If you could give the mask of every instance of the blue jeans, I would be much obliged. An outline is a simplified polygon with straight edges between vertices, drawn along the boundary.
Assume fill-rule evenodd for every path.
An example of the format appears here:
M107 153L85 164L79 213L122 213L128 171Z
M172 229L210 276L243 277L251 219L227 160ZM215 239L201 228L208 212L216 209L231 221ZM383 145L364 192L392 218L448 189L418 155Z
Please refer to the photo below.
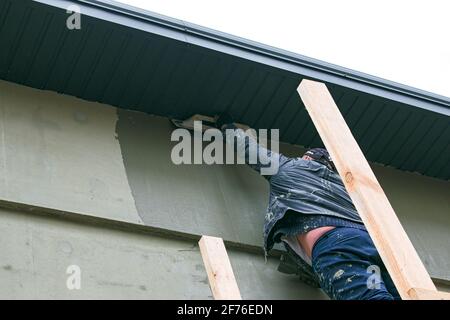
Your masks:
M375 247L367 231L353 228L343 227L338 227L326 233L320 237L314 246L312 253L312 263L313 269L317 276L321 287L330 298L336 300L394 300L401 299Z

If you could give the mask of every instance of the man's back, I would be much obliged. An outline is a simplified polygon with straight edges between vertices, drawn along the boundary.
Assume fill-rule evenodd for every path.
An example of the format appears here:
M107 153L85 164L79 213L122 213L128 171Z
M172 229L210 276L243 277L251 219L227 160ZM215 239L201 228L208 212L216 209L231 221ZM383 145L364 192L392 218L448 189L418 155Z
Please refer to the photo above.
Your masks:
M342 218L359 223L363 223L362 222L338 174L325 166L314 161L305 160L301 158L288 158L280 155L281 159L278 173L270 177L269 181L270 185L270 197L269 201L268 212L272 213L267 216L268 220L276 219L279 214L288 210L294 210L305 214L309 214L313 215L318 214L334 217Z

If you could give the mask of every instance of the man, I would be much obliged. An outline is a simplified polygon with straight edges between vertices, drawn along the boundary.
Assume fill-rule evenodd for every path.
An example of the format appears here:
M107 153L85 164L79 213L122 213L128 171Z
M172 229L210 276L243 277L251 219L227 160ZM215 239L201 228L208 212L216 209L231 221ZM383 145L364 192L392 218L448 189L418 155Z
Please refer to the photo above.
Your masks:
M302 280L309 284L320 286L331 299L344 300L386 300L401 299L358 213L355 208L327 151L321 148L315 148L308 151L300 158L291 158L271 151L258 144L254 138L235 126L231 117L225 114L218 117L215 125L225 133L227 143L237 141L236 147L245 150L245 160L253 169L261 173L263 168L271 166L271 161L276 161L279 167L276 173L264 176L270 184L270 197L264 227L264 249L266 253L273 248L274 243L282 242L288 253L283 256L279 271L298 274ZM250 150L256 150L257 155L255 164L250 161ZM265 155L267 161L261 161L261 155Z

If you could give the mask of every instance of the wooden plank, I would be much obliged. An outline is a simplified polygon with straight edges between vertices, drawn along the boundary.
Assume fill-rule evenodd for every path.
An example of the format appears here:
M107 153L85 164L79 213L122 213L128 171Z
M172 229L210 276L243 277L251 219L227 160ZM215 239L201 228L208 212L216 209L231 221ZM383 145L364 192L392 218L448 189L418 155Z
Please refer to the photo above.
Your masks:
M220 300L241 300L240 292L236 281L234 275L223 241L221 238L206 236L202 236L199 242L199 246L208 277L211 290L215 299Z
M421 288L414 288L410 289L409 294L410 295L412 299L423 300L450 300L450 294L449 292L445 292L433 290L429 290Z
M298 91L321 138L332 158L349 194L367 229L403 300L411 298L407 292L412 288L421 288L433 291L437 290L390 204L385 194L341 114L325 84L305 79L299 84Z

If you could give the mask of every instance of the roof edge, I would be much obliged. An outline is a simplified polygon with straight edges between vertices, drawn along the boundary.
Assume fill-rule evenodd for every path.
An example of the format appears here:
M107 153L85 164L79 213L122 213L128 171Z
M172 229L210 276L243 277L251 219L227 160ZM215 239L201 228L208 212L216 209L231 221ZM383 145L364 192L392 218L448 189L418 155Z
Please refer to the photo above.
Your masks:
M63 9L72 4L78 5L82 13L90 16L126 26L172 38L192 44L219 51L305 76L305 77L335 84L400 102L444 115L450 116L450 98L426 91L336 65L250 40L194 24L114 1L106 0L33 0L36 2ZM157 27L147 28L141 24L132 23L133 21L140 21Z

